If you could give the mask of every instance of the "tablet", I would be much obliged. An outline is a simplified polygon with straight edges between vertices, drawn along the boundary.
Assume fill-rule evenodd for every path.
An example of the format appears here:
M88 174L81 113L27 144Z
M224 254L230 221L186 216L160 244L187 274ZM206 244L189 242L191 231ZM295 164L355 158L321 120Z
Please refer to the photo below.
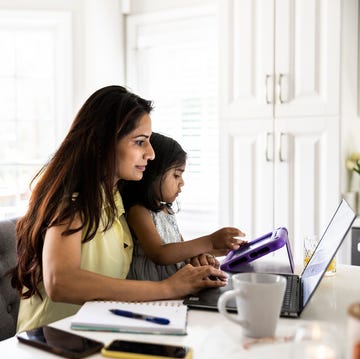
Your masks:
M245 265L257 259L286 246L292 273L294 270L294 265L290 245L288 239L288 230L284 227L279 227L271 232L267 233L262 236L255 239L240 247L239 249L230 251L223 261L220 267L223 270L229 272L237 272L241 271Z

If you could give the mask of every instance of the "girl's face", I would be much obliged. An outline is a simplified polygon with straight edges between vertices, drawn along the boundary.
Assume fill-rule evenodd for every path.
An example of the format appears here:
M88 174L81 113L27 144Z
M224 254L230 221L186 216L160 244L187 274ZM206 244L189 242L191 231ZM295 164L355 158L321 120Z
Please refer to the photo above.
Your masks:
M171 203L175 201L176 197L181 193L181 189L184 185L183 174L185 170L186 164L172 168L166 171L162 179L161 188L161 200L167 203Z
M141 180L148 161L154 159L155 155L149 140L152 132L151 120L148 114L144 114L140 119L137 127L118 142L116 152L116 162L117 160L115 183L120 179L127 180Z

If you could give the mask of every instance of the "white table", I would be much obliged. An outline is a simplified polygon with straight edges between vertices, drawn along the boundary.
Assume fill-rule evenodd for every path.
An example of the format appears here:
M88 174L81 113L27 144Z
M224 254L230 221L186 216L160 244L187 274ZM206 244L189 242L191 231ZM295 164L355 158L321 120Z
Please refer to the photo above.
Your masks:
M213 359L224 358L228 359L247 358L278 358L290 358L291 343L283 343L279 339L279 343L261 344L252 345L249 349L244 349L243 343L249 342L249 339L242 337L240 329L237 325L229 321L216 312L196 310L191 309L189 313L188 322L188 332L187 336L155 335L76 331L76 333L99 340L107 344L114 339L128 339L142 341L175 344L186 345L192 347L194 351L194 359ZM347 309L350 303L360 302L360 267L356 266L343 265L338 267L337 272L334 277L324 277L311 300L299 319L287 319L281 318L277 328L276 337L280 339L291 335L299 324L308 321L323 321L337 324L342 342L346 344ZM56 358L57 356L23 344L14 337L0 342L0 355L2 359ZM55 327L70 331L70 319L66 318L51 325ZM88 358L104 358L100 353L91 356Z

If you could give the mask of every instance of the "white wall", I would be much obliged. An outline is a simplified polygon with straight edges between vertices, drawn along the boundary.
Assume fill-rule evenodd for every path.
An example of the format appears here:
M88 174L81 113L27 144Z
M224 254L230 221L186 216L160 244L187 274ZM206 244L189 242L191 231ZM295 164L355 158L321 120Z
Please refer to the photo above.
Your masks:
M341 67L341 143L340 154L341 152L340 174L341 192L344 193L350 190L355 190L360 191L360 176L355 173L349 173L345 167L345 162L348 155L352 152L360 152L360 119L359 74L359 9L360 11L358 0L344 0L342 3L342 28ZM351 251L351 231L340 248L338 255L339 262L349 264L351 261L350 255Z
M349 174L345 168L345 160L348 154L355 151L360 151L360 145L359 88L359 75L358 71L359 67L359 38L358 34L359 30L358 24L359 16L358 17L359 7L358 0L343 0L342 23L342 29L341 84L341 153L342 163L340 164L341 172L341 192L346 192L351 186Z
M111 84L124 84L124 58L123 25L123 18L121 11L120 2L117 0L84 0L83 12L84 18L84 48L82 56L83 57L82 64L77 64L80 68L83 64L84 80L84 90L92 92L101 87Z

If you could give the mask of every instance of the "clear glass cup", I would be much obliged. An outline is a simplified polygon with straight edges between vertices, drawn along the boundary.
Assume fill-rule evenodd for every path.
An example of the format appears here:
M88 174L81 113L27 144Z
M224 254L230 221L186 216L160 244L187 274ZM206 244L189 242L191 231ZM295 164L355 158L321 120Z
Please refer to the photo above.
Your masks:
M329 323L317 322L310 322L301 324L296 327L291 346L291 359L341 359L342 357L341 343L339 341L339 333L335 325Z
M317 235L309 235L304 238L304 267L306 266L310 259L318 243L319 239ZM328 276L334 275L336 272L336 258L334 257L330 263L328 267L325 275Z

